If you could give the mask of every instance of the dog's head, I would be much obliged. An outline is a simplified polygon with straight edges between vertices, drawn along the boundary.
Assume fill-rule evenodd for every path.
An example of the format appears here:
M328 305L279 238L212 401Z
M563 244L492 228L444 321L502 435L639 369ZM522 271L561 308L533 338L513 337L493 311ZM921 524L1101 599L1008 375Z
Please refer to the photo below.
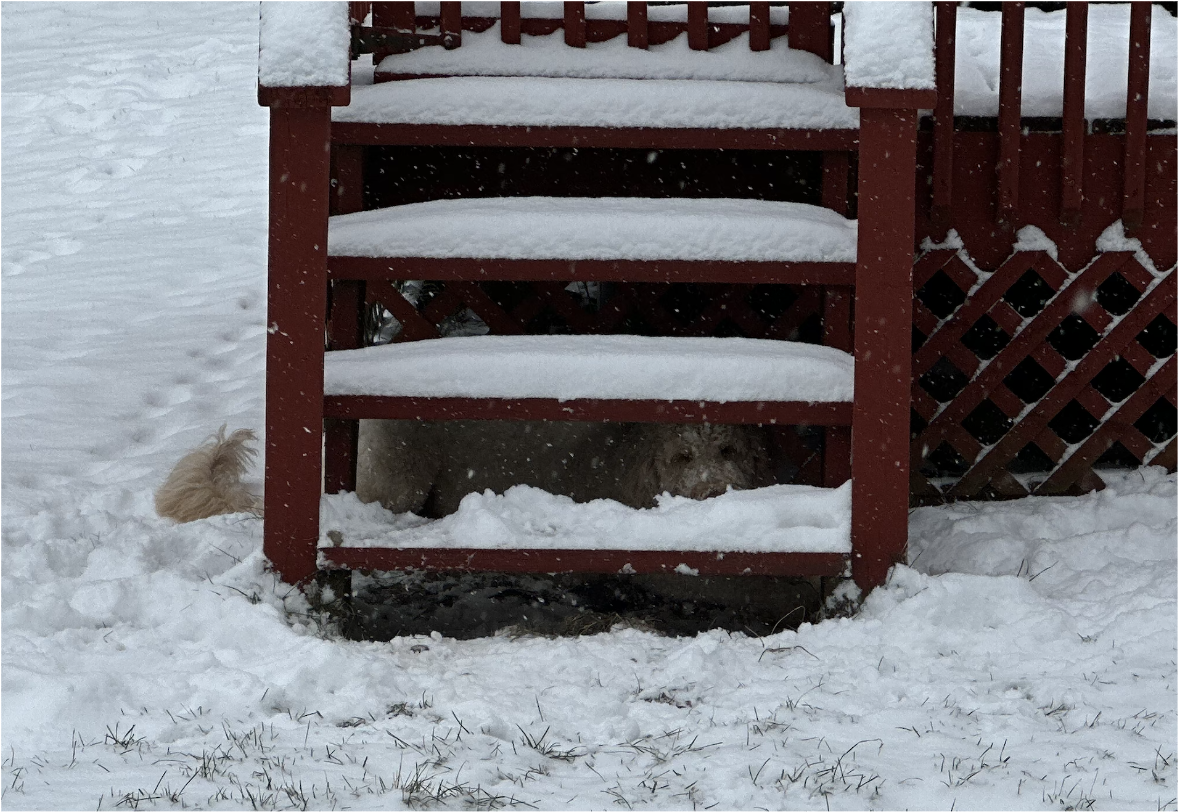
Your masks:
M725 492L728 488L747 489L767 484L768 458L762 433L753 427L725 425L659 425L645 426L640 447L639 480L634 483L639 490L654 495L665 492L697 499L705 499Z

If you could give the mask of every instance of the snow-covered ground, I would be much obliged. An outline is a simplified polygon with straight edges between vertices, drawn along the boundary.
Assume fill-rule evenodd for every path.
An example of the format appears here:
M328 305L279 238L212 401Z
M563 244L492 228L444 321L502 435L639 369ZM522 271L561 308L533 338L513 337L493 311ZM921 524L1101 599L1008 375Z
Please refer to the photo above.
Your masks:
M1085 497L922 509L912 514L912 561L855 616L761 638L718 632L678 640L629 629L582 638L404 638L385 643L344 642L321 630L300 599L263 572L259 520L233 515L177 527L154 516L151 494L175 459L222 423L261 429L263 388L266 113L254 103L258 12L255 4L4 4L3 9L3 619L2 804L7 808L268 808L525 806L529 808L1175 808L1176 479L1153 469L1111 478L1109 490Z

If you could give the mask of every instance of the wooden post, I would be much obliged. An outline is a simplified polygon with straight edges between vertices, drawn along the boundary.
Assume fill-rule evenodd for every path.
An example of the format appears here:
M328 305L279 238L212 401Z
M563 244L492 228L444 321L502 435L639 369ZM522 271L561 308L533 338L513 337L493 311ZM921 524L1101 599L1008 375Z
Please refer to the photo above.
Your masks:
M507 44L521 44L521 6L519 0L512 2L508 0L502 0L500 13L501 31L501 41Z
M999 94L999 114L998 118L1000 150L998 169L998 218L1000 222L1012 222L1016 219L1019 202L1019 180L1021 137L1021 97L1025 4L1020 2L1004 3L1002 10Z
M460 47L462 38L462 20L461 3L457 0L441 0L440 5L440 30L443 47L448 50Z
M271 107L270 148L270 208L269 212L264 553L286 582L304 582L315 574L319 528L323 402L323 343L326 302L327 223L330 192L330 106L275 105Z
M852 437L852 569L854 580L865 592L883 583L892 564L905 561L908 524L912 294L912 273L915 209L915 176L917 109L862 108L860 112L859 227L854 319L855 379Z
M937 101L934 113L934 134L932 219L936 228L947 228L949 222L953 196L952 186L954 125L955 55L956 2L936 2L936 45L935 62Z
M768 51L771 46L771 33L770 4L766 2L749 2L749 45L751 51Z
M1148 96L1152 3L1132 3L1131 8L1127 88L1123 207L1122 220L1126 233L1132 233L1141 225L1144 211L1148 114Z
M688 13L688 38L690 50L704 51L708 50L709 42L708 7L706 3L698 2L687 3Z
M790 48L811 52L828 62L833 62L833 30L831 26L831 4L827 2L803 2L789 4L788 40Z
M584 2L563 2L563 21L565 44L571 47L585 48L587 40L587 29Z
M649 44L648 25L648 10L646 2L627 2L627 34L628 46L647 50Z
M1065 52L1062 121L1061 209L1060 218L1064 224L1073 225L1079 222L1083 198L1084 143L1086 134L1085 113L1086 51L1088 4L1084 2L1073 2L1068 5L1066 12Z

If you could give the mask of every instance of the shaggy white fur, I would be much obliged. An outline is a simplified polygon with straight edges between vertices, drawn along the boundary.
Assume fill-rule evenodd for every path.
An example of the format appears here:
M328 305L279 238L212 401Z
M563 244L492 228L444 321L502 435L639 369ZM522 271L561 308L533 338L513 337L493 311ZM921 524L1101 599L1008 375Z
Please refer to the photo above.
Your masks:
M227 437L224 424L214 436L179 460L155 496L155 507L159 515L183 523L216 515L240 512L261 513L260 500L247 489L241 479L257 451L249 444L257 439L253 431L246 429L237 430Z
M454 513L464 495L489 489L500 494L512 485L527 484L582 502L606 497L634 507L651 507L662 492L702 499L722 493L729 487L744 489L772 484L763 432L749 426L636 424L517 421L448 421L442 422L361 420L356 494L364 502L378 502L394 512L413 512L436 517Z

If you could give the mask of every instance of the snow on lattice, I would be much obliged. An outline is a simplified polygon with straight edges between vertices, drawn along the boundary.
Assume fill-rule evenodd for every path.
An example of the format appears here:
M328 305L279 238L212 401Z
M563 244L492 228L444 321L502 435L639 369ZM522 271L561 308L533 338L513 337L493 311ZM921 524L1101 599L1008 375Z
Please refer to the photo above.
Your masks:
M350 36L348 6L346 2L261 2L258 78L262 87L332 87L347 86L350 78Z
M1125 114L1130 9L1128 4L1089 4L1088 17L1085 117L1090 118L1123 118ZM954 105L956 115L997 116L1002 15L963 7L958 10L956 38L956 81ZM1061 116L1066 12L1062 11L1045 12L1028 7L1025 14L1022 99L1023 116ZM1149 118L1169 120L1178 119L1178 24L1162 7L1153 6L1150 45Z
M584 48L568 47L559 33L541 36L522 35L520 44L502 43L499 23L482 33L464 32L461 48L448 51L442 48L423 48L411 53L386 57L376 71L418 75L529 76L584 78L691 79L817 84L833 89L841 87L841 69L808 52L788 48L785 38L775 38L768 52L750 51L748 33L707 51L691 51L686 32L669 41L643 49L629 47L623 35L601 42L588 42Z
M772 401L842 402L853 399L853 356L831 347L793 342L749 338L535 335L514 336L488 335L431 339L326 353L325 363L325 392L330 395L364 395L507 398L688 400L721 402L767 400Z
M833 489L794 485L779 485L747 491L732 491L701 502L680 496L662 496L654 509L635 509L605 498L581 504L530 486L514 486L501 495L475 492L464 498L457 512L432 523L410 514L393 517L377 504L363 504L351 493L323 499L321 546L331 546L326 533L338 530L346 547L524 549L850 553L851 483Z
M858 110L845 105L841 85L669 80L599 79L591 82L568 78L456 77L393 82L353 87L351 106L333 110L334 121L455 125L640 127L743 129L775 128L798 129L858 129Z
M932 4L916 2L849 2L844 5L845 29L844 54L847 86L899 89L935 89Z
M570 198L525 197L519 198L474 198L432 201L331 217L329 231L330 256L449 257L528 259L801 261L855 262L857 246L857 221L846 219L831 210L799 203L728 199Z

